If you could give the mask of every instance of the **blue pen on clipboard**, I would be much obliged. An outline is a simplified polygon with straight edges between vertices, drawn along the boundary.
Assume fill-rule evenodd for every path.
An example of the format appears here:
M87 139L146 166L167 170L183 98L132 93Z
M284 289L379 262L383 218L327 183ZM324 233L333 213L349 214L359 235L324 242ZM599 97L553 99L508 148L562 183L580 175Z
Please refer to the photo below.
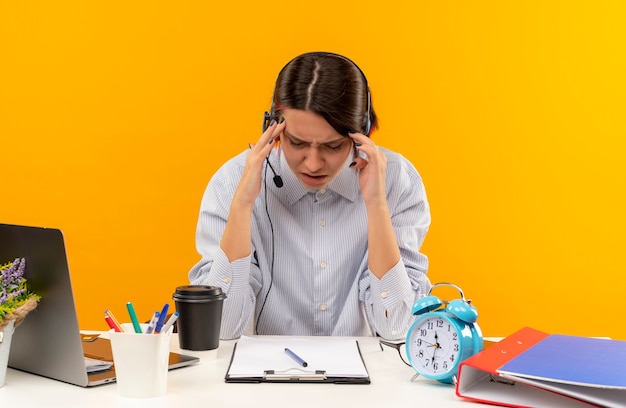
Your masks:
M291 350L289 348L285 348L284 350L287 355L288 355L300 365L303 367L307 367L308 363L305 361Z

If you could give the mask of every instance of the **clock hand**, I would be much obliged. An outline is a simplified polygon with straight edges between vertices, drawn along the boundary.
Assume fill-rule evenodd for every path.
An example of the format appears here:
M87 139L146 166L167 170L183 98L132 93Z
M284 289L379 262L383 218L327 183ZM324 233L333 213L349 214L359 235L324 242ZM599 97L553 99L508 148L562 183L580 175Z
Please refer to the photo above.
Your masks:
M435 342L433 345L434 350L433 351L432 360L431 358L432 363L434 363L437 349L441 347L440 346L438 342L438 335L436 330L435 333Z
M433 349L433 354L431 359L431 363L433 363L434 365L436 353L438 347L435 345Z

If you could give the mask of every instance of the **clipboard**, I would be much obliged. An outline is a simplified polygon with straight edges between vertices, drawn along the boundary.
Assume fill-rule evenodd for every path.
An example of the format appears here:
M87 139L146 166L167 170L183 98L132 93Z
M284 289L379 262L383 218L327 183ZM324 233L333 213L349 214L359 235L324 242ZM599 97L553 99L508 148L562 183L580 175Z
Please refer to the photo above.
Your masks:
M234 346L229 365L225 377L225 383L320 383L343 384L370 384L370 378L361 353L358 341L350 338L304 338L285 336L242 336ZM306 367L300 366L284 352L285 347L294 350L308 362Z

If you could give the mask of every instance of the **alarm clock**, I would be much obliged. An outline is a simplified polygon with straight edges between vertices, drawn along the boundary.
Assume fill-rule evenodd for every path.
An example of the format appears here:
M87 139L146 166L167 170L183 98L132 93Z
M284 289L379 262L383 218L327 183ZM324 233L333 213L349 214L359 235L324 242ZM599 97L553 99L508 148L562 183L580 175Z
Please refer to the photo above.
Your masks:
M466 300L461 288L451 283L441 282L433 285L426 296L417 300L414 304L412 310L413 315L418 316L408 330L405 343L407 357L409 362L418 375L444 383L455 383L459 365L464 360L485 348L482 333L477 323L478 312L470 300ZM431 294L434 288L441 286L449 286L458 290L461 298L450 301L443 301Z

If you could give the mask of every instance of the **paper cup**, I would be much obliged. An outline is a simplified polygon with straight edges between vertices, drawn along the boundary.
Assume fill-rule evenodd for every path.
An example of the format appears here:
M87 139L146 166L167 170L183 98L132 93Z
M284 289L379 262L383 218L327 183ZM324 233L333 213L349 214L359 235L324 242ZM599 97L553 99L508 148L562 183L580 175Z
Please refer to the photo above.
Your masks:
M145 334L148 325L141 324L143 334L136 334L131 323L125 323L121 326L124 332L109 331L116 375L116 379L119 395L126 397L141 398L149 398L163 396L167 390L167 380L171 333L173 328L168 329L167 333L153 334Z
M226 296L219 287L199 285L178 286L173 296L179 317L177 321L178 335L180 348L184 350L201 351L217 349L219 345L223 303Z

